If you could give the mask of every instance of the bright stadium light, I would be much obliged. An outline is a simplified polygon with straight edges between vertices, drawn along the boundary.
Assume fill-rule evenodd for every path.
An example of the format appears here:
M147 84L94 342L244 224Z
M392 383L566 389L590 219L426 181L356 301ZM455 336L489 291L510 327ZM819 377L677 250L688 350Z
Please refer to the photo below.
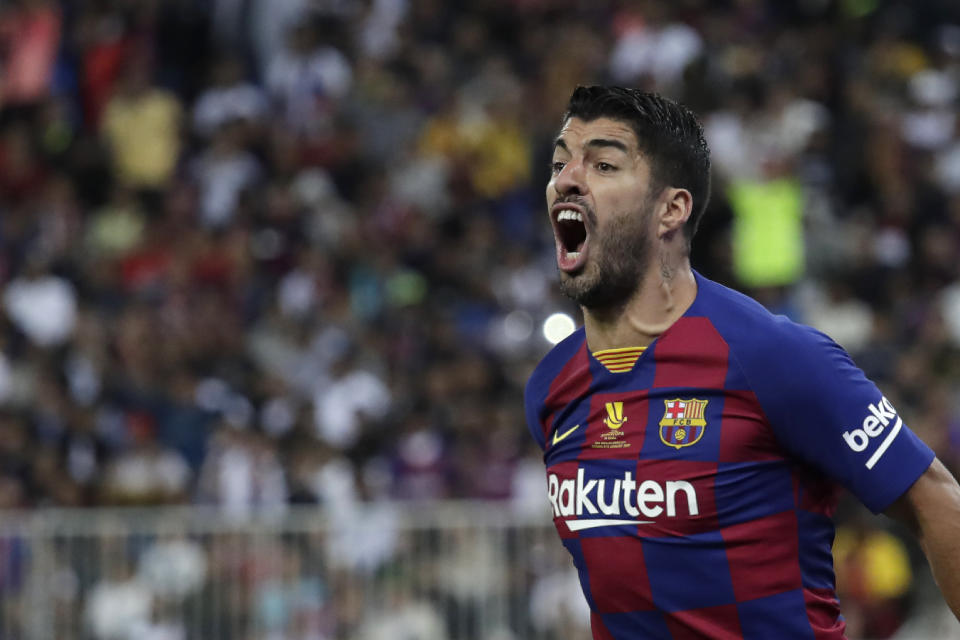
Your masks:
M558 312L551 315L544 321L542 331L545 338L552 344L557 344L571 334L576 328L575 322L572 317L565 313Z

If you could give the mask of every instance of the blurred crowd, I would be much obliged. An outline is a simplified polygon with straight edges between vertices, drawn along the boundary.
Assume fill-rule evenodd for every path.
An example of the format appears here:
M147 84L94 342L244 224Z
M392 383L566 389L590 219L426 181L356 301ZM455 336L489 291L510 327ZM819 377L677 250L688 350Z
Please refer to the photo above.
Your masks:
M552 137L573 86L601 82L643 87L681 100L702 116L714 158L714 195L694 245L693 262L704 275L752 293L772 309L825 330L846 348L949 467L960 467L960 9L951 0L645 0L487 0L462 4L428 0L13 0L0 3L0 507L196 504L216 505L235 517L310 503L346 510L359 502L478 497L542 508L542 464L524 426L521 388L549 344L540 328L551 313L577 311L555 291L553 245L542 204ZM883 528L852 513L838 552L851 620L856 635L889 636L910 606L910 551ZM899 580L873 580L873 565L889 565L895 555L905 568Z

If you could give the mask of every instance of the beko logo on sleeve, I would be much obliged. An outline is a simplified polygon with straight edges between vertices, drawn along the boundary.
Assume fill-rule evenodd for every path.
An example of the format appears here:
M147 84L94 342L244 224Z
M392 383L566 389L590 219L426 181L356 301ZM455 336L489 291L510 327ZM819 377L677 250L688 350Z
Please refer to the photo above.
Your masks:
M869 469L872 469L889 447L898 434L902 427L902 421L893 406L885 396L879 402L867 406L868 415L863 419L861 427L846 431L842 435L848 446L855 452L861 452L867 449L876 437L881 436L890 424L894 422L886 436L864 465Z

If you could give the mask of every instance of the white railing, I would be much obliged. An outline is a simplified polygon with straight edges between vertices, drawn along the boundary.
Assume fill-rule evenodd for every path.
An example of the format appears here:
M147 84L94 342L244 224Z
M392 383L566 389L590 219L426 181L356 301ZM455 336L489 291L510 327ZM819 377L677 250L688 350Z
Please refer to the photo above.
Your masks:
M245 519L229 518L219 511L200 508L125 510L60 510L0 513L0 640L528 640L570 640L590 637L584 604L571 563L545 513L525 514L498 504L455 503L427 504L362 505L346 513L304 507Z

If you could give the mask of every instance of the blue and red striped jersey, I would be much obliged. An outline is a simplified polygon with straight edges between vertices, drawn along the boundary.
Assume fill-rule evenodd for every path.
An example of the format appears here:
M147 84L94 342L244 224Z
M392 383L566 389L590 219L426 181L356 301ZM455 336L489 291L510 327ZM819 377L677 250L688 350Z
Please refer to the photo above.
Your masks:
M582 328L548 352L530 378L525 393L526 416L532 435L544 450L548 497L561 540L571 554L592 613L593 637L597 640L700 638L723 639L807 638L817 640L844 638L844 623L836 596L831 548L834 532L832 517L840 487L846 487L874 512L882 511L907 490L932 462L934 453L906 427L894 407L829 337L770 312L753 300L696 274L697 297L686 313L647 348L591 354Z

